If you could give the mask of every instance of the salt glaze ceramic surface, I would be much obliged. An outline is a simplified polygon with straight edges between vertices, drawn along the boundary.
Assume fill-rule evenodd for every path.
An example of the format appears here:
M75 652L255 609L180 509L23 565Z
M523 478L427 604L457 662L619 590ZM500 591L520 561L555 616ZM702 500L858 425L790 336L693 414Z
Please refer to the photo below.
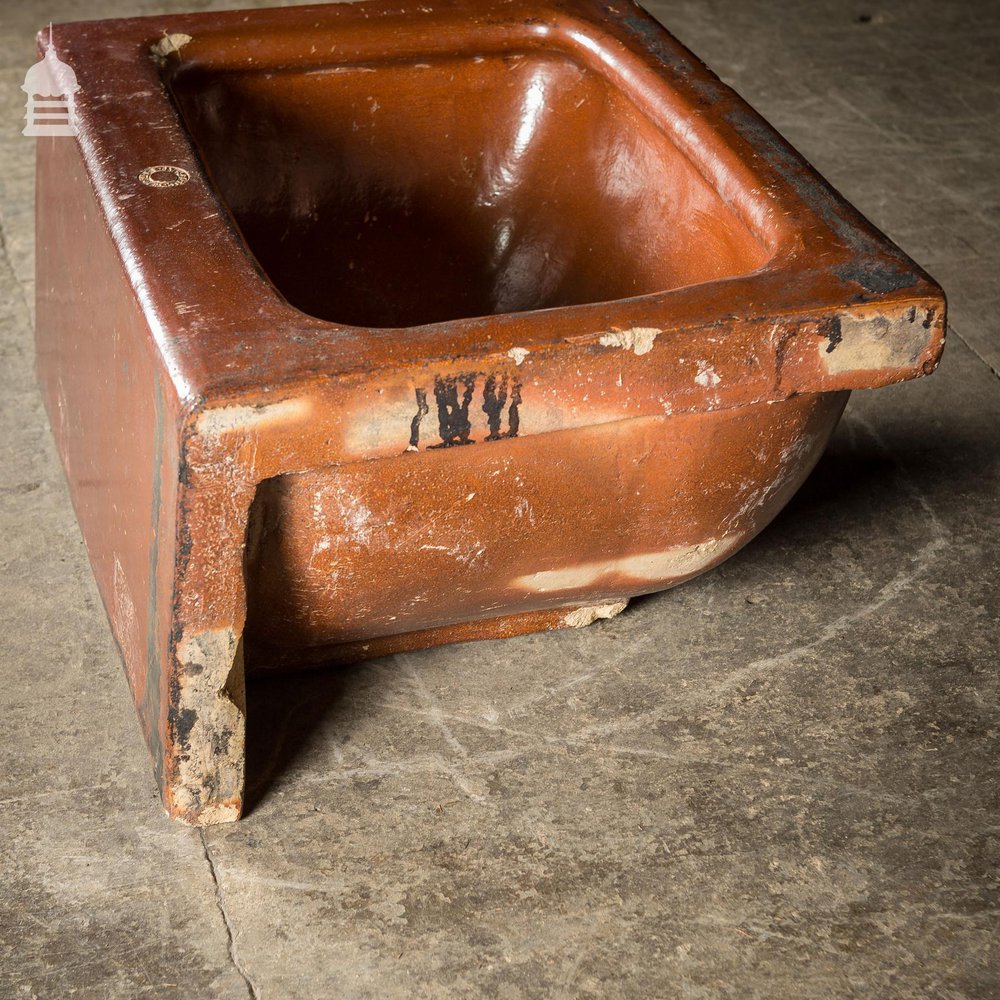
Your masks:
M794 493L820 455L851 391L931 373L943 348L945 303L939 287L837 195L761 118L636 5L585 0L379 0L352 4L57 25L56 51L77 73L79 137L38 140L37 345L39 377L91 561L123 658L169 814L195 825L237 819L244 794L244 669L355 660L438 644L585 624L619 612L631 596L668 588L712 567L752 539Z

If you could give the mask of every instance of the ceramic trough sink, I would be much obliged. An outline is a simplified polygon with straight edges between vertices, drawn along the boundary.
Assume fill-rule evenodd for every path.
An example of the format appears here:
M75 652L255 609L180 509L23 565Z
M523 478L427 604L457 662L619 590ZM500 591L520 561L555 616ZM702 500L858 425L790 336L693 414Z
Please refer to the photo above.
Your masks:
M846 203L765 122L641 9L625 1L378 0L351 4L56 25L55 51L76 72L79 136L38 139L37 351L39 376L76 510L171 816L194 824L237 819L244 789L244 670L351 661L443 643L583 625L618 613L632 596L668 588L715 566L753 538L795 493L825 447L851 390L877 387L931 373L944 343L944 300L938 285Z

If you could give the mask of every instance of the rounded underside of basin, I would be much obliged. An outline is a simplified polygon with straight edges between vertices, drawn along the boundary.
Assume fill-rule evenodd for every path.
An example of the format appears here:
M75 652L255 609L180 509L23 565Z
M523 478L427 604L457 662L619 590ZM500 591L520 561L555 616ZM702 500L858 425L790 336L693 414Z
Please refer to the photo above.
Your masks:
M736 410L638 419L519 438L507 437L275 478L262 484L252 507L245 563L248 613L246 636L250 648L283 650L282 659L314 659L320 649L502 617L617 602L670 587L715 566L743 546L776 515L805 479L822 452L846 403L847 393L825 393Z

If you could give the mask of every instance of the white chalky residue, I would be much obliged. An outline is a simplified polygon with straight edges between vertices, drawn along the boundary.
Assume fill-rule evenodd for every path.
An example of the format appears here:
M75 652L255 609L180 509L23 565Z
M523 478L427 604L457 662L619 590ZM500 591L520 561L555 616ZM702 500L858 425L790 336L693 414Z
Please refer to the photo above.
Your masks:
M714 387L720 383L721 379L716 373L711 365L704 361L698 361L698 373L695 377L695 382L703 387L710 388Z
M520 366L529 353L529 350L521 347L514 347L507 352L507 356L514 361L515 365Z
M535 519L534 512L528 499L522 496L516 501L514 509L515 516L520 519L526 519L533 527L535 524Z
M371 544L376 524L373 513L359 497L345 491L338 491L333 495L338 509L339 518L343 526L345 535L352 540L361 545L367 546Z

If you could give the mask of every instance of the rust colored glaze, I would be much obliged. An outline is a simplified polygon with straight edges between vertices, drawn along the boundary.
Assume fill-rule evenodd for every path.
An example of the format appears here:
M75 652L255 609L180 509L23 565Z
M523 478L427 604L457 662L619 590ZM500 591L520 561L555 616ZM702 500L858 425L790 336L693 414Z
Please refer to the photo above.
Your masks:
M618 613L632 596L672 586L715 565L754 537L793 494L820 455L851 391L929 374L944 345L944 297L936 284L850 207L760 118L638 7L585 0L430 0L371 3L75 23L56 30L58 54L78 75L79 138L38 141L37 345L40 381L84 536L171 815L193 824L235 820L243 807L244 670L351 661L444 643L579 625Z

